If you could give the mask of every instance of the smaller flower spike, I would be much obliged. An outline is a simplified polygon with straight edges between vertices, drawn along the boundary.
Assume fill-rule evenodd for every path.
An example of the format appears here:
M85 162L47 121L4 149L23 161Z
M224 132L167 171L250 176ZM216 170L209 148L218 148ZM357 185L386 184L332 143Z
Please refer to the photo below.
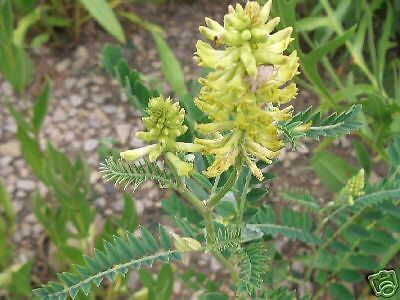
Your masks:
M120 153L121 158L130 161L136 160L148 154L150 162L154 161L163 153L165 153L168 161L175 169L179 176L188 176L193 169L193 164L182 161L175 153L180 152L197 152L202 150L202 146L190 143L176 142L176 138L187 132L187 127L182 123L184 122L185 110L180 107L178 103L175 103L169 98L158 97L150 99L146 112L148 116L142 118L147 131L141 131L136 133L137 137L147 142L156 142L151 145L136 149L124 151Z

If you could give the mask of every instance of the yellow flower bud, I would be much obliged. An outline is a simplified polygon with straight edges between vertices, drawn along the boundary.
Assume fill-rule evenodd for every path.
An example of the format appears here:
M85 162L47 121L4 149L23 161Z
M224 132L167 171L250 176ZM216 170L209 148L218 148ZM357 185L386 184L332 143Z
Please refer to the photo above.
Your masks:
M181 237L178 235L174 233L173 232L173 236L176 249L181 252L188 252L197 251L201 250L202 247L200 243L196 240L192 238L186 237Z
M179 177L180 176L189 176L193 171L194 170L193 165L192 163L185 162L183 161L178 157L174 154L170 152L167 152L166 154L166 158L168 161L176 171Z

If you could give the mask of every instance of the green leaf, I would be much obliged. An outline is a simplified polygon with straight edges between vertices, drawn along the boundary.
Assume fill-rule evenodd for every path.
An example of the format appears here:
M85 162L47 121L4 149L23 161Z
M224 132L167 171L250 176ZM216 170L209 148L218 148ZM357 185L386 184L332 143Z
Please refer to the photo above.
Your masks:
M22 152L26 161L32 169L32 170L39 179L45 181L43 165L43 154L40 148L40 146L37 140L29 136L28 133L19 127L17 131L17 137L21 145Z
M11 291L11 295L15 296L15 299L24 299L31 294L31 289L30 282L29 278L31 273L32 263L28 262L23 264L16 264L1 272L0 273L0 289L7 289Z
M33 72L33 63L22 47L17 47L13 41L13 18L11 8L10 1L6 0L1 0L0 3L0 70L4 79L8 80L18 92L22 93L31 80Z
M138 15L131 12L125 12L123 11L119 13L119 15L125 18L129 21L133 23L137 24L141 26L148 31L154 33L162 35L166 34L165 33L165 31L159 26L151 22L145 20L139 17Z
M147 106L150 97L155 97L159 94L155 91L149 90L143 83L138 72L131 70L126 60L122 56L121 50L119 46L113 46L107 43L103 50L103 63L106 70L113 78L118 80L121 86L124 90L130 102L134 104L139 111L143 114Z
M320 242L318 238L312 235L310 232L312 225L311 218L305 213L300 213L284 208L281 209L280 220L281 218L281 224L275 224L275 214L273 208L267 205L258 210L257 214L251 219L251 224L245 224L246 229L250 231L261 232L271 235L275 237L279 234L287 237L291 239L297 239L310 244L315 244Z
M152 36L156 44L162 66L162 71L165 78L177 96L181 99L185 96L188 92L185 85L184 76L181 65L170 48L165 40L159 35L155 33L152 33Z
M105 180L113 182L116 184L123 185L125 189L129 186L132 186L134 191L146 180L152 180L157 181L160 185L160 187L164 187L168 186L172 184L172 179L167 170L161 169L156 162L152 163L147 161L138 161L131 163L121 160L113 160L112 158L108 158L104 162L100 164L100 172L102 173Z
M12 228L14 223L14 215L10 199L5 186L1 180L0 181L0 215L4 215L7 220L7 226L8 228Z
M358 268L362 270L376 270L379 266L375 261L373 256L368 255L356 254L355 255L351 255L348 259L351 264Z
M267 258L266 251L261 242L255 242L257 243L252 243L248 246L244 248L240 248L238 253L240 258L240 264L241 270L239 276L239 283L237 287L237 293L240 295L246 294L250 296L254 295L256 290L260 288L263 281L263 276L265 272L265 266Z
M330 293L334 296L334 299L341 300L349 300L354 299L354 297L350 291L343 285L339 283L335 283L331 285L330 285L329 289Z
M154 261L166 261L171 258L177 259L181 259L180 253L176 250L171 249L165 250L161 250L158 243L154 238L150 232L142 227L141 230L142 239L137 238L130 232L126 232L126 239L114 236L114 243L104 241L104 251L94 250L94 257L83 256L86 265L76 265L74 273L63 273L59 275L62 284L54 283L51 282L32 292L42 300L49 299L66 299L68 295L72 297L76 297L81 289L85 294L90 292L90 283L92 282L99 286L105 277L112 282L116 280L118 274L125 275L129 269L140 269L143 264L152 265ZM165 268L161 275L162 278L158 284L161 292L165 295L169 294L172 289L172 281L169 277L167 284L165 281L172 271ZM142 271L139 276L147 284L154 288L157 283L152 278L151 273ZM144 247L152 253L144 255Z
M391 145L389 146L387 151L389 159L389 173L393 176L396 172L400 172L400 167L399 169L400 163L400 137L396 137Z
M318 212L319 210L318 200L316 199L310 194L306 192L302 191L290 191L288 192L284 192L280 193L280 195L283 199L292 203L296 205L296 204L302 207L311 211Z
M111 7L106 0L79 0L81 3L88 11L91 15L101 26L118 40L122 43L126 43L126 38L120 23L119 22Z
M387 51L391 48L396 46L396 42L390 42L391 29L393 24L393 20L394 14L392 6L388 1L387 6L386 15L384 19L384 23L380 31L380 37L378 42L377 69L378 73L377 75L378 79L381 84L383 83L383 76L385 68Z
M252 190L247 194L247 200L252 203L256 202L260 200L267 194L267 190L266 190L263 188L256 188Z
M158 298L158 299L163 300L167 300L171 297L173 289L173 271L170 265L166 264L164 264L161 269L158 275L157 280L155 284L155 288L157 292Z
M352 176L356 174L356 170L352 167L344 160L338 156L327 152L321 151L313 156L311 161L311 165L314 171L321 180L325 187L332 192L336 192L343 188L347 182Z
M370 155L368 151L365 146L361 143L357 141L353 141L353 143L352 143L356 153L357 158L361 166L364 170L367 175L367 179L369 175L371 170L371 164Z
M353 270L345 269L338 271L338 275L340 279L351 283L355 283L363 281L364 279L363 275L360 274L360 273Z
M34 128L36 133L38 134L40 130L40 128L46 115L50 98L50 83L51 82L47 81L38 97L36 98L33 109L33 120L32 118L33 128Z
M328 18L319 16L313 17L315 16L309 16L311 17L306 17L296 22L296 27L297 31L302 32L313 31L321 27L329 27L331 24Z
M227 300L229 299L228 296L218 292L209 292L202 295L197 299L200 300Z

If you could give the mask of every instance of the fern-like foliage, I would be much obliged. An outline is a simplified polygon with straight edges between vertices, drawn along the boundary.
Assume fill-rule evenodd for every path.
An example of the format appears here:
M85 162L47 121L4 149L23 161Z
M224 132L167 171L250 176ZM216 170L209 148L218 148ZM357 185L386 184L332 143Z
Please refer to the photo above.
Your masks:
M262 207L252 219L250 224L245 224L247 230L260 232L274 236L279 234L294 240L299 240L309 244L314 244L319 243L319 239L311 233L313 227L312 218L305 212L298 212L283 207L280 212L280 224L276 223L276 218L274 210L271 206L267 205Z
M110 181L116 184L124 186L125 190L128 186L132 185L135 191L145 180L152 180L157 181L162 188L166 188L173 184L172 177L166 170L159 167L156 162L152 163L145 160L131 163L121 160L114 160L111 158L107 158L104 162L100 164L100 171L106 181Z
M387 149L390 164L389 165L389 175L395 175L396 172L398 177L400 177L400 136L397 136L393 142L388 148L388 151Z
M285 136L290 142L294 143L296 139L303 137L307 137L318 140L322 136L337 136L341 134L347 134L361 126L361 123L355 121L356 116L361 110L362 105L353 105L352 107L340 114L334 113L322 120L321 117L320 112L314 113L312 111L312 107L310 107L306 110L295 115L288 121L278 124ZM304 132L296 130L297 126L311 123L311 127Z
M240 232L239 230L227 227L222 227L217 229L215 237L215 240L211 250L223 251L230 248L236 250L240 248L241 246L241 239Z
M182 260L181 254L177 250L173 250L173 245L169 235L164 227L160 225L159 230L160 238L158 243L152 234L144 227L140 227L141 238L136 237L133 233L127 232L126 239L114 235L114 244L104 240L104 251L94 249L94 257L84 256L86 266L76 265L74 273L65 272L57 275L62 283L51 282L33 291L35 295L44 300L52 299L57 300L67 299L69 295L73 300L81 290L85 295L89 294L92 282L99 287L105 277L114 283L117 275L125 276L130 269L140 269L143 264L150 266L157 260L168 263L170 259Z
M240 295L246 294L250 295L254 295L256 290L260 288L263 282L263 278L265 273L267 258L268 257L265 249L261 242L256 242L242 248L238 252L240 262L240 266L241 270L239 276L239 281L237 289L237 293Z
M106 70L113 78L118 80L121 86L124 90L129 100L143 113L147 106L149 99L152 97L158 96L157 92L153 90L149 90L143 83L138 72L131 70L128 64L122 55L121 50L119 46L114 46L107 44L103 50L103 63Z
M378 205L382 202L386 200L400 200L400 179L396 179L394 180L383 180L376 184L365 187L365 195L358 197L355 201L355 206L357 206L357 209L361 207L373 205Z
M288 192L284 192L280 193L280 196L285 200L301 207L307 210L315 212L318 212L320 208L318 204L318 201L312 195L307 192L303 191L286 191Z

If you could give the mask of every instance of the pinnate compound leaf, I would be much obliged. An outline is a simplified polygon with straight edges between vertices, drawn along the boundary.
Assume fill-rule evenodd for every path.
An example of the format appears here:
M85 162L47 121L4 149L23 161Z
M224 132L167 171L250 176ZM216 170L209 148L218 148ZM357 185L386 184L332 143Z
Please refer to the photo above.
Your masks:
M145 180L153 180L159 183L160 187L166 187L173 184L172 177L168 172L168 171L158 166L157 162L152 163L146 160L136 161L132 163L121 160L113 160L113 158L109 158L100 164L100 171L106 181L110 181L118 185L122 185L125 189L131 185L135 191Z
M41 299L66 299L68 296L74 299L81 290L86 296L90 291L92 281L98 287L105 277L113 282L117 277L117 275L125 275L131 269L139 269L142 264L150 265L156 260L167 262L171 259L181 259L180 253L172 248L172 243L166 243L166 230L160 226L160 232L163 232L162 250L156 239L148 230L143 227L141 229L141 238L136 237L131 233L127 232L126 238L114 236L114 243L104 241L104 250L94 250L94 258L84 256L85 265L75 265L76 272L72 273L65 272L57 275L61 283L55 283L51 282L37 289L32 292Z

